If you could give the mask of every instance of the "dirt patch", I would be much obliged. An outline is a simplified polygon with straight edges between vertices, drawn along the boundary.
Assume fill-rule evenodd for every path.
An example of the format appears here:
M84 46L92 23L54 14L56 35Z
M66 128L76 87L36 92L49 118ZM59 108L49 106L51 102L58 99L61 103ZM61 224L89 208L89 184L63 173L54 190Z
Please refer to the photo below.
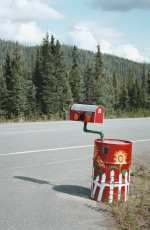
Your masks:
M130 193L129 198L127 202L125 203L120 203L122 202L113 205L112 208L112 212L116 219L119 225L119 229L122 230L149 230L150 228L150 169L148 168L144 165L138 165L138 166L134 168L132 174L131 172Z

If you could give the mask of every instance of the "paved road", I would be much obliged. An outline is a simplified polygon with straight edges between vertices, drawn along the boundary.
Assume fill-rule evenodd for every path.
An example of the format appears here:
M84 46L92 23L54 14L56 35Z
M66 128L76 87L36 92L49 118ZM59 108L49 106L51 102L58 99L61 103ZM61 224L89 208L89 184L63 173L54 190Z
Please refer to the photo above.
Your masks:
M65 121L67 122L51 122L11 124L0 124L0 230L85 230L98 230L116 229L113 221L108 212L101 211L101 206L88 199L89 193L92 158L92 146L95 135L83 133L82 128L82 123ZM106 136L110 138L128 139L134 141L134 163L139 162L142 164L145 159L148 165L150 162L150 118L142 118L140 119L122 119L106 120L102 128Z

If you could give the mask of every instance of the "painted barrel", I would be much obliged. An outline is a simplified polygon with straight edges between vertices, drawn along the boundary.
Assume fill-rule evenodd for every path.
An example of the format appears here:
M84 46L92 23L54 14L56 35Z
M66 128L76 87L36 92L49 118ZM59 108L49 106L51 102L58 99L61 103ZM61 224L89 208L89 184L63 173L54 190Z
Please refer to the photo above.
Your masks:
M107 139L102 140L100 139L95 140L94 152L93 163L93 167L91 187L91 197L93 200L106 202L110 203L120 201L126 201L128 196L129 190L130 176L130 172L132 153L132 143L128 141L123 140Z

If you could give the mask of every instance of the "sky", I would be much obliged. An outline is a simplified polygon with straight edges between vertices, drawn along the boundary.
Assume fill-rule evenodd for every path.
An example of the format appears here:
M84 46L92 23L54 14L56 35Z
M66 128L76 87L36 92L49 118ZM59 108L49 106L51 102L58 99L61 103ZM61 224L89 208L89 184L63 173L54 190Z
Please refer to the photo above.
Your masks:
M98 44L101 46L101 50L103 53L107 53L130 59L131 60L139 62L150 62L150 45L149 41L150 35L150 0L73 0L5 0L0 0L0 39L17 41L26 45L33 45L40 44L46 33L48 32L52 34L64 44L75 45L79 48L95 51Z

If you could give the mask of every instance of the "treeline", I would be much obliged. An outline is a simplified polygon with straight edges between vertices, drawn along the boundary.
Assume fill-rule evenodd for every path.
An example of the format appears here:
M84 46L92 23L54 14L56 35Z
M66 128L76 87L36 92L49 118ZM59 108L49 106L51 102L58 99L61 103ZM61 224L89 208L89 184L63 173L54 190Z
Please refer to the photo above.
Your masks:
M11 43L9 48L5 54L5 59L1 55L0 76L0 114L1 118L10 119L36 119L40 118L51 119L65 119L67 116L68 108L70 104L75 103L100 104L106 107L107 112L111 114L118 111L126 112L131 111L135 112L142 109L150 110L150 72L146 65L142 64L133 64L138 67L132 69L132 62L126 61L125 67L128 63L129 67L126 72L122 59L119 71L112 64L111 71L106 64L106 56L101 54L99 45L95 54L87 52L82 52L75 46L70 49L66 48L60 44L60 42L47 34L39 47L33 48L28 48L28 59L25 54L25 50L18 44ZM108 62L113 59L108 60Z
M127 79L123 79L120 85L115 74L113 76L114 99L114 110L118 110L130 112L131 111L135 112L139 110L150 110L150 72L148 72L145 70L145 66L143 64L143 73L141 76L141 78L134 78L132 73L131 71Z

